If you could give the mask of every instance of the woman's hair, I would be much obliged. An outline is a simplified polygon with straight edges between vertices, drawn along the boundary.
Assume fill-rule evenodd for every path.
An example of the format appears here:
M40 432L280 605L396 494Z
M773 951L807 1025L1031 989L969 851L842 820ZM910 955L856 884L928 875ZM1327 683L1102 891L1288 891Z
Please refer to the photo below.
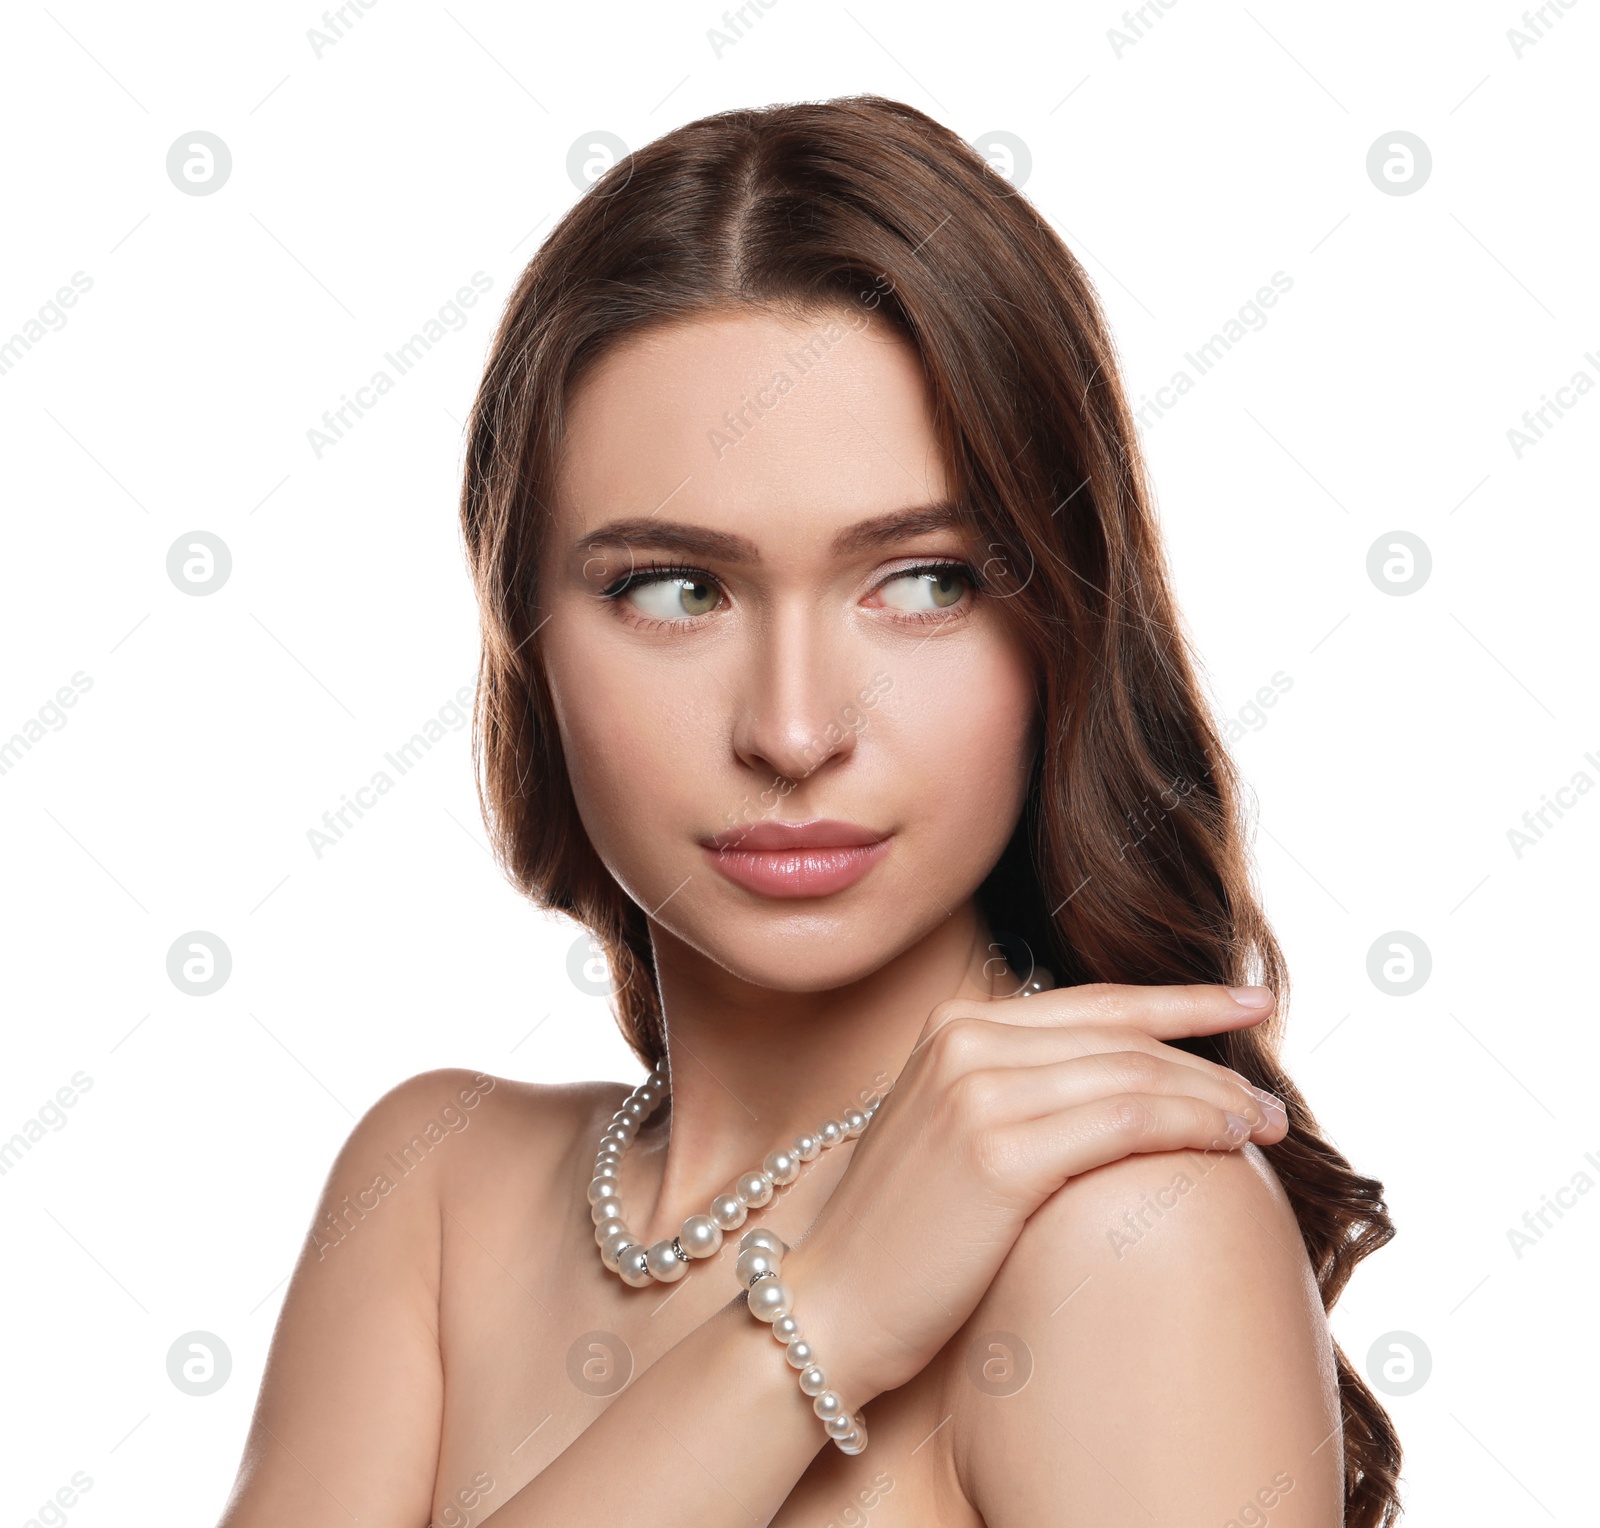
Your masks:
M1265 1151L1292 1202L1325 1306L1331 1308L1358 1263L1394 1235L1378 1181L1359 1175L1326 1139L1276 1057L1288 986L1282 955L1252 890L1239 780L1203 695L1171 591L1135 430L1108 329L1085 271L1036 209L953 132L907 105L870 96L722 113L682 126L619 161L593 184L548 236L511 294L469 422L461 516L484 627L474 742L485 821L501 865L524 894L587 925L610 960L622 1033L647 1067L665 1054L664 1031L646 917L601 865L579 819L538 654L540 550L554 498L568 400L600 355L645 327L744 306L804 313L869 310L902 334L920 356L955 498L987 553L979 587L1002 599L1038 673L1039 751L1018 831L979 893L989 924L1021 942L1063 982L1266 984L1279 995L1278 1015L1256 1028L1183 1042L1286 1100L1290 1133ZM1400 1445L1388 1415L1336 1347L1344 1436L1346 1523L1375 1528L1397 1518Z

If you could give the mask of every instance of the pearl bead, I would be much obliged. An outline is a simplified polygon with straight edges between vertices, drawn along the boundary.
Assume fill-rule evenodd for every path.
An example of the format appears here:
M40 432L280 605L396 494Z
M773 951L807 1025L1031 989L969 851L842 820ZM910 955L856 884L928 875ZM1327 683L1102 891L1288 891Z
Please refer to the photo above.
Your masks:
M856 1430L856 1424L855 1419L847 1415L842 1415L824 1422L824 1431L831 1438L836 1440L844 1438Z
M803 1393L813 1397L818 1396L828 1389L827 1375L819 1364L811 1363L799 1375L799 1386Z
M786 1185L794 1181L799 1175L802 1164L796 1155L784 1149L778 1149L769 1153L763 1160L763 1171L778 1185Z
M725 1235L743 1225L752 1209L764 1207L826 1149L861 1133L879 1099L865 1090L858 1097L874 1099L870 1108L847 1108L818 1127L767 1153L760 1168L741 1174L729 1192L715 1196L706 1214L687 1217L676 1236L646 1246L635 1241L624 1220L620 1183L620 1164L645 1122L671 1101L668 1063L663 1056L611 1117L597 1144L587 1196L602 1264L631 1287L681 1280L693 1260L712 1257L721 1250ZM790 1249L776 1233L757 1226L741 1237L736 1267L751 1315L771 1325L775 1339L785 1347L786 1362L804 1373L807 1394L827 1381L792 1311L792 1292L781 1276L782 1257ZM814 1409L840 1447L855 1453L865 1447L865 1427L847 1415L835 1393L825 1389L814 1397ZM850 1430L842 1435L828 1423L837 1415Z
M741 1252L753 1247L764 1247L773 1254L775 1258L781 1259L788 1250L788 1246L771 1230L764 1228L756 1228L747 1232L741 1237L739 1245Z
M813 1411L825 1423L832 1418L846 1414L842 1398L831 1389L825 1389L813 1399Z
M715 1255L721 1248L724 1238L723 1230L710 1216L697 1215L687 1218L680 1230L678 1239L683 1248L694 1258L705 1258Z
M763 1322L770 1322L780 1315L788 1314L792 1308L793 1293L780 1276L761 1280L748 1292L747 1301L752 1314Z
M642 1287L655 1281L648 1268L648 1248L635 1244L626 1248L619 1257L616 1270L626 1283L633 1287Z
M601 1245L600 1252L602 1262L613 1272L619 1271L619 1259L626 1248L638 1245L637 1239L629 1232L625 1230L611 1234Z
M671 1239L664 1239L652 1245L647 1252L646 1264L650 1274L659 1282L670 1283L682 1278L689 1266L677 1258L673 1250Z
M772 1199L774 1190L772 1179L764 1172L752 1171L739 1176L734 1191L736 1196L747 1205L753 1207L763 1207Z
M774 1256L770 1249L763 1246L752 1246L741 1252L735 1262L735 1275L740 1285L748 1289L759 1275L769 1272L776 1274L781 1271L781 1259Z
M836 1443L840 1451L848 1455L857 1455L864 1451L867 1441L865 1431L858 1428Z

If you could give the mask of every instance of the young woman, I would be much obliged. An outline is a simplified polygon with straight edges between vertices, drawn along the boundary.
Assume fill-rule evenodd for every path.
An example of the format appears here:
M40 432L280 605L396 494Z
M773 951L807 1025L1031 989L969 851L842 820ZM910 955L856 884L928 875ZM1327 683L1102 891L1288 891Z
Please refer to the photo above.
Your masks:
M1400 1450L1387 1417L1330 1339L1324 1315L1360 1259L1392 1235L1380 1192L1329 1145L1274 1056L1286 985L1278 949L1250 889L1236 782L1180 631L1112 345L1084 272L1039 215L954 134L903 104L863 98L725 114L679 128L608 171L554 230L511 296L473 413L461 514L485 626L477 727L487 827L514 882L588 927L607 953L621 1025L651 1080L552 1087L449 1071L412 1078L375 1104L339 1155L282 1314L226 1526L594 1523L976 1525L1199 1523L1361 1528L1393 1521Z

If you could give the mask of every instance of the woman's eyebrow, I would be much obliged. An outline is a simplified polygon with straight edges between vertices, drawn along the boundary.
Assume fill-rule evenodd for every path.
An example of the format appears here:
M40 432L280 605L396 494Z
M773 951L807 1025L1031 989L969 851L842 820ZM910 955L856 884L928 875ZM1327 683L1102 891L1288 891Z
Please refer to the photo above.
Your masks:
M759 548L753 541L739 535L675 521L642 517L609 522L576 541L574 551L581 552L603 547L625 550L652 549L737 563L760 562ZM861 521L836 533L830 551L837 556L873 549L909 537L961 525L959 510L952 501L939 501L896 511Z
M841 531L833 539L832 550L835 556L867 550L920 534L949 529L962 523L958 507L952 501L937 501L924 505L911 507L862 521Z

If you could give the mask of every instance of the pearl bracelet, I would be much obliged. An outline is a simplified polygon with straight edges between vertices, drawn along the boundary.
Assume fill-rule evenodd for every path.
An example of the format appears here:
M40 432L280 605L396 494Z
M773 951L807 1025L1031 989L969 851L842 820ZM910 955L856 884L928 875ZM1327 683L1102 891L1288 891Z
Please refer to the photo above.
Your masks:
M735 1271L740 1283L748 1291L747 1304L754 1318L770 1324L774 1338L785 1345L788 1364L799 1371L799 1388L812 1399L813 1410L822 1421L827 1434L844 1454L860 1454L868 1443L864 1417L847 1412L841 1397L828 1386L827 1378L792 1311L793 1293L781 1277L781 1261L788 1248L774 1233L758 1227L741 1237Z

